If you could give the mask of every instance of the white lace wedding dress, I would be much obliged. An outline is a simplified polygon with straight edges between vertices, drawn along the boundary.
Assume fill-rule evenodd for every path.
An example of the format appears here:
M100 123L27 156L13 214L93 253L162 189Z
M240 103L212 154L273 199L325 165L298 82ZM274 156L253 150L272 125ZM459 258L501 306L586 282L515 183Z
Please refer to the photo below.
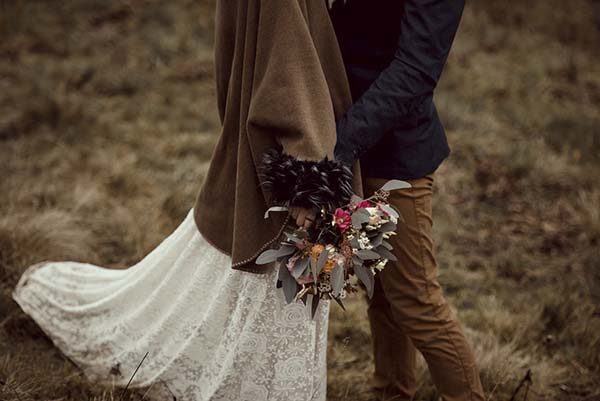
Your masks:
M192 209L177 229L139 263L124 270L115 270L77 262L48 262L32 266L23 274L12 296L25 312L33 318L61 351L81 368L91 380L125 386L142 361L130 387L152 386L150 393L157 399L176 399L180 401L216 400L263 401L326 400L326 351L329 304L322 301L313 320L308 309L301 303L286 305L281 290L276 288L277 272L260 275L232 270L229 257L217 250L202 237L195 226Z

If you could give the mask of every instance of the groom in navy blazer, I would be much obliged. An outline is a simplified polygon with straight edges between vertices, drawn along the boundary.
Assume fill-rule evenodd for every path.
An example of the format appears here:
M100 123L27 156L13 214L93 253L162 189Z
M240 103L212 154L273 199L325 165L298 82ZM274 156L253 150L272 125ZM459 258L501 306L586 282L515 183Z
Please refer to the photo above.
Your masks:
M416 349L426 358L433 379L444 400L483 400L484 396L472 349L455 317L451 313L437 278L437 268L432 239L432 193L435 171L451 151L433 100L434 91L445 64L463 12L465 0L338 0L331 6L330 13L345 64L354 104L337 124L336 158L349 165L356 159L360 160L366 197L389 179L401 179L412 183L412 188L392 192L389 201L401 212L405 221L391 241L398 261L389 263L383 271L377 274L375 295L369 304L369 317L372 331L375 361L374 387L383 400L411 400L416 390Z

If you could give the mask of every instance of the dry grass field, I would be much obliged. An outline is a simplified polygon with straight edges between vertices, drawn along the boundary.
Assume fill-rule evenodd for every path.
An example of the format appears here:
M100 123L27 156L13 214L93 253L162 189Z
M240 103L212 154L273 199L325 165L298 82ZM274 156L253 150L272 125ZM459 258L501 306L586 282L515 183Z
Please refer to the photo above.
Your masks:
M85 261L121 269L139 260L177 226L193 203L219 130L214 94L212 64L212 1L203 0L0 0L0 401L51 400L116 400L121 391L88 383L11 300L10 293L24 267L44 259ZM489 400L508 400L529 369L533 381L526 397L522 390L515 399L600 401L600 0L530 0L522 3L499 0L471 0L436 97L448 134L453 153L438 171L434 202L436 251L440 262L440 279L475 348ZM372 365L370 337L364 299L356 298L345 313L332 307L329 355L329 400L366 401L374 399L369 387ZM422 363L418 400L438 399ZM139 400L141 395L132 390L122 399Z

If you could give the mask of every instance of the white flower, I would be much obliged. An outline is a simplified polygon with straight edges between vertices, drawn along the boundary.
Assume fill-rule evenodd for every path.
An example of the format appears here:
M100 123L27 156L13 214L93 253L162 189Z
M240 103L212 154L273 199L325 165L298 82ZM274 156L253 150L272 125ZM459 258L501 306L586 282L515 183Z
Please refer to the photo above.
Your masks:
M359 248L362 249L372 249L373 247L370 242L370 240L367 235L365 231L361 232L359 238L358 237Z
M383 270L388 261L388 259L381 259L378 263L374 265L374 269L379 271Z
M343 254L339 253L335 253L333 257L333 258L336 262L338 265L343 266L345 265L346 259Z
M381 223L381 217L377 214L373 215L371 215L369 219L369 225L372 226L379 226Z
M369 212L370 216L377 216L378 214L378 208L376 207L368 207L364 209L367 210Z
M321 281L318 284L318 288L319 292L326 293L330 292L332 290L331 286L329 282Z

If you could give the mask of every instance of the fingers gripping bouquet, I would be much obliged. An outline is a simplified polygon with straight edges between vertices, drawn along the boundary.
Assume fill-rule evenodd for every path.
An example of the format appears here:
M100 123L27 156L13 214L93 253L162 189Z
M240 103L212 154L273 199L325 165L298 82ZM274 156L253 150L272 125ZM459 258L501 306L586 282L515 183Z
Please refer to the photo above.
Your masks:
M343 301L349 293L357 292L360 282L364 285L369 297L373 296L375 274L383 269L389 260L397 260L392 253L392 247L387 240L395 234L397 224L402 223L402 217L387 201L390 191L410 187L409 183L397 180L389 181L369 198L364 199L352 194L352 174L349 168L334 160L323 160L316 162L298 160L288 155L273 150L264 155L261 172L264 187L271 193L273 202L278 206L271 207L265 214L265 219L273 211L286 211L292 206L318 209L318 215L313 227L308 230L291 226L284 232L285 238L277 248L264 251L257 259L256 264L267 264L275 262L279 264L279 282L288 303L299 300L305 302L309 294L313 295L312 310L314 315L320 299L333 299L343 308Z

